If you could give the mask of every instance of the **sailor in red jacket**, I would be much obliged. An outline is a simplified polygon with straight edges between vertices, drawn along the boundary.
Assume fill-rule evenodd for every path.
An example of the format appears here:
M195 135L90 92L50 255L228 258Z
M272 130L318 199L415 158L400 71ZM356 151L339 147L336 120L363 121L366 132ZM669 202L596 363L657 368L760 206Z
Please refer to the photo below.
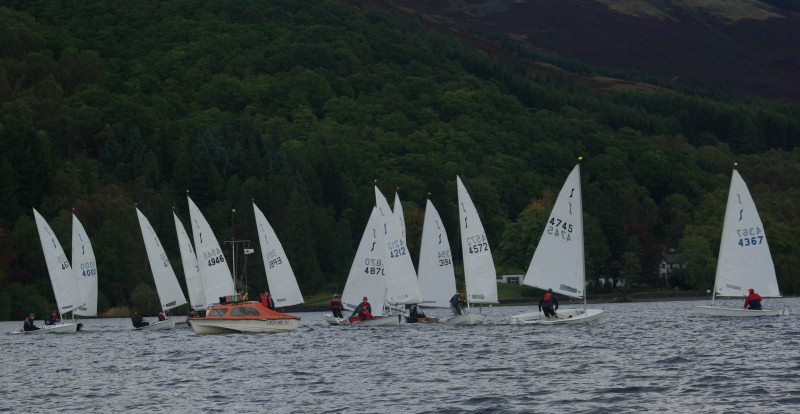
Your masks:
M749 294L746 298L744 305L744 309L755 310L762 310L761 301L761 296L754 292L753 288L749 288Z
M334 294L332 299L330 299L329 304L331 310L334 317L343 318L342 312L343 306L342 301L338 298L338 294Z
M260 301L263 306L269 309L274 310L275 310L274 302L271 297L269 291L265 291L264 293L260 295Z
M367 297L363 297L362 303L358 305L351 316L352 317L358 315L362 320L373 319L373 315L371 313L371 306L368 301Z

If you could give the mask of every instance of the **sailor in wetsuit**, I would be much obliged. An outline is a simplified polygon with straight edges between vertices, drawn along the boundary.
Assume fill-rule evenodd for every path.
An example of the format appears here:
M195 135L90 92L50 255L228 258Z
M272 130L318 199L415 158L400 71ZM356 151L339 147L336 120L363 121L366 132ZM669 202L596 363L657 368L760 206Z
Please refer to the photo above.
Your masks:
M555 311L558 309L559 305L556 295L550 287L540 300L538 305L540 313L543 310L547 320L557 317Z

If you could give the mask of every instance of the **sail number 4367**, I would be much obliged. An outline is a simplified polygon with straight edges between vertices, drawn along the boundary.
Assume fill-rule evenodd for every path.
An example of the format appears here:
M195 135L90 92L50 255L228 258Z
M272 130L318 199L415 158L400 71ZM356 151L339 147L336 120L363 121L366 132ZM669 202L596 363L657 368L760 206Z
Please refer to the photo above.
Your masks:
M760 227L752 227L748 228L738 229L736 231L739 237L738 243L737 244L743 247L753 246L762 244L764 239L763 232Z

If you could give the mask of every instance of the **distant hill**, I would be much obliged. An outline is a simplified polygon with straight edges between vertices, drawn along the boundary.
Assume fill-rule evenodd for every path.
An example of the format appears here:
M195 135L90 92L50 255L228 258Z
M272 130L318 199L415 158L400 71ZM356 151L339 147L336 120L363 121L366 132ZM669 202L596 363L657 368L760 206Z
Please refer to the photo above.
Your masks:
M707 0L697 1L663 0L501 0L476 1L454 0L391 0L389 4L469 32L489 36L501 36L541 53L556 55L566 59L575 59L611 72L639 72L738 97L752 95L770 99L800 100L800 2L791 0L758 1L754 0Z

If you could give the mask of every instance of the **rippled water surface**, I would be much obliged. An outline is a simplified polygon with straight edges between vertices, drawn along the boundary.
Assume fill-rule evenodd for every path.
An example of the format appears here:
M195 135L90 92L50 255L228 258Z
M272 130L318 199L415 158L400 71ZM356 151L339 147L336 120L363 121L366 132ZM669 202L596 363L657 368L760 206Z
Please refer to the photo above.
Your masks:
M590 305L607 311L599 322L568 326L508 326L507 316L528 311L533 307L494 307L484 326L455 327L444 324L403 324L396 328L326 326L321 313L302 313L299 330L287 333L196 336L190 328L148 332L133 331L127 319L84 319L84 330L74 335L1 335L0 370L0 412L253 412L270 413L409 412L413 413L470 412L781 412L800 413L800 298L767 299L768 307L789 310L789 316L746 319L709 319L691 317L691 306L708 303L688 301ZM3 333L18 328L23 322L0 323ZM446 318L442 309L428 312Z

